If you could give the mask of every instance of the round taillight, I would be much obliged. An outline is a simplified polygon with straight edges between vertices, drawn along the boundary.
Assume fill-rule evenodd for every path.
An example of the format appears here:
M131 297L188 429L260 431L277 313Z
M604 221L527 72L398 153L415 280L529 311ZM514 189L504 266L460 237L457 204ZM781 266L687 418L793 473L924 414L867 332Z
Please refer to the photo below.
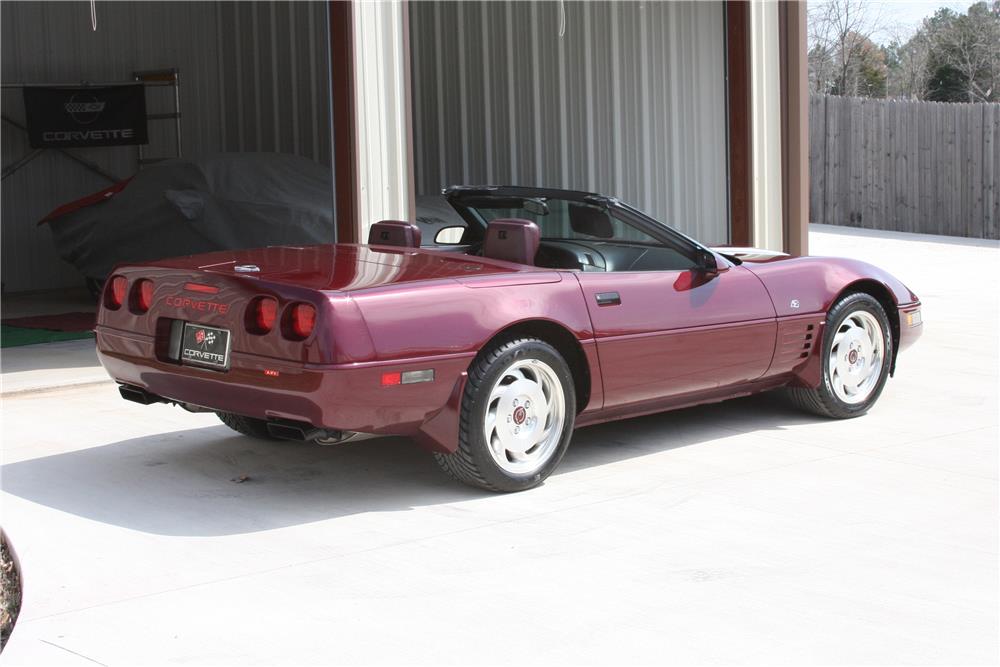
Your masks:
M267 334L273 327L277 318L278 304L276 300L270 297L258 297L253 300L247 313L247 319L246 324L249 331L256 334Z
M126 277L118 275L111 278L109 288L106 292L106 306L112 309L117 309L121 307L125 300L128 282Z
M291 306L290 313L288 319L288 325L291 333L295 338L304 339L310 335L314 329L316 317L316 309L311 305L303 303L296 303Z
M137 282L133 288L133 297L132 306L134 311L138 313L145 313L150 309L153 299L153 289L154 285L152 281L147 279L142 279Z

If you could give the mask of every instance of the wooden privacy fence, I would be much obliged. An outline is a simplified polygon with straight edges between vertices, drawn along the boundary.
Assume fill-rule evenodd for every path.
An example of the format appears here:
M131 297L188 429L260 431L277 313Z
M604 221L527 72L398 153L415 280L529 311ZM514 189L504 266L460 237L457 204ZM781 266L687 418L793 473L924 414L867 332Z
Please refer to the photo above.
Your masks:
M810 213L810 222L888 230L997 239L1000 216L1000 104L966 104L867 99L816 95L810 98Z

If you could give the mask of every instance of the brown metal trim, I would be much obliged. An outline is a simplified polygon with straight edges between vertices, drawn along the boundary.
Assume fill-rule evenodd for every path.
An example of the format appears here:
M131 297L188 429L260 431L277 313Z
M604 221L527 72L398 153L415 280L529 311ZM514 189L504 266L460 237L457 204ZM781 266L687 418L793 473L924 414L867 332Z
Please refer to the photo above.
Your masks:
M788 208L788 198L790 185L789 176L789 150L788 138L790 113L789 108L790 102L787 97L789 77L788 59L789 51L787 38L788 22L788 4L786 0L779 0L777 4L778 22L779 72L779 98L781 146L780 157L781 165L782 233L783 250L788 253L789 245L789 227L788 222L792 213Z
M726 4L727 74L729 161L730 244L738 246L750 246L752 227L752 121L751 98L751 55L749 3L741 0L728 0Z
M778 7L779 17L780 80L781 100L782 223L785 252L795 255L808 255L808 203L809 199L807 37L806 28L806 3L793 0L781 0Z
M337 241L345 243L358 242L358 197L357 148L354 69L353 19L352 4L350 0L330 0L329 8L333 137L333 165L335 188L335 199L334 203Z
M415 220L417 216L415 198L415 171L413 117L412 104L412 77L411 58L409 0L405 0L402 4L402 17L403 67L405 106L407 179L409 185L408 198L408 208L411 220Z

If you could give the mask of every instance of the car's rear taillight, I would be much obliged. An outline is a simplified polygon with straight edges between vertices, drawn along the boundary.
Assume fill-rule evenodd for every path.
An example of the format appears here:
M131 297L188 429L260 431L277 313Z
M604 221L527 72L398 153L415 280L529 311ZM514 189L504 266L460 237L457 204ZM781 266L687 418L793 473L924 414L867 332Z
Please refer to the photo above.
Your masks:
M126 277L120 276L113 276L110 280L110 284L105 293L105 306L110 309L115 310L119 309L125 301L127 290L128 281Z
M316 314L316 310L312 305L304 303L295 303L290 306L287 318L287 330L286 335L294 339L305 339L311 334L315 326Z
M260 335L268 333L273 327L277 318L278 307L278 303L274 298L268 297L257 297L251 302L246 315L246 328L252 333Z
M147 279L141 279L135 283L132 289L132 297L131 306L132 310L138 314L146 313L150 308L153 300L153 289L154 285L152 281Z

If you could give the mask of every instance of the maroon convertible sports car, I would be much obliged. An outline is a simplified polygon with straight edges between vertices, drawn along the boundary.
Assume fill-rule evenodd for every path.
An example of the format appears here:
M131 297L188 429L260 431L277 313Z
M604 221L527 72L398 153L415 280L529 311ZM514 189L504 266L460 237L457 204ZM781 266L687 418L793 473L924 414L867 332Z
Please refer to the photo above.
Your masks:
M362 433L413 436L456 479L495 491L516 491L539 485L559 463L577 426L719 400L782 387L800 407L828 417L847 418L864 414L878 398L902 351L922 333L920 302L908 288L883 270L861 262L730 248L710 249L610 197L580 192L514 187L452 187L443 192L462 224L442 228L423 246L419 226L390 220L373 225L368 245L339 244L220 252L118 267L106 283L96 331L100 359L126 399L144 404L167 401L194 411L214 411L226 425L249 436L338 443Z

